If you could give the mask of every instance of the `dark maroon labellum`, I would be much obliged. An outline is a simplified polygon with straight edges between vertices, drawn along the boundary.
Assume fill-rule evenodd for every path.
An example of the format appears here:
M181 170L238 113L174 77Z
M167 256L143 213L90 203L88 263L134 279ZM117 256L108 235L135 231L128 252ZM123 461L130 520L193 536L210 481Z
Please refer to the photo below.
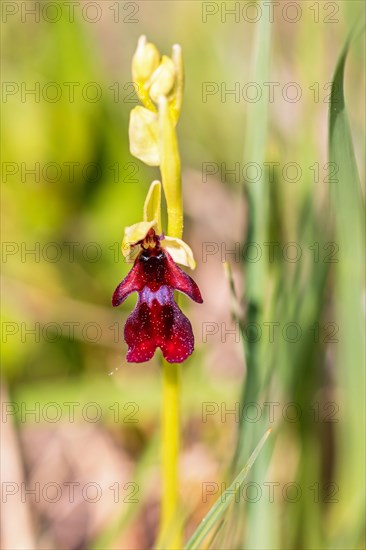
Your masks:
M190 322L180 309L174 300L174 290L184 293L197 303L202 303L202 298L198 287L191 277L184 272L174 261L168 252L161 247L160 242L156 239L154 247L144 248L136 259L133 268L115 290L112 301L114 307L119 305L134 291L138 291L138 300L135 308L128 318L125 326L124 333L125 340L128 345L127 361L132 362L144 362L152 358L158 346L161 350L166 360L171 363L179 363L185 360L194 350L194 338Z

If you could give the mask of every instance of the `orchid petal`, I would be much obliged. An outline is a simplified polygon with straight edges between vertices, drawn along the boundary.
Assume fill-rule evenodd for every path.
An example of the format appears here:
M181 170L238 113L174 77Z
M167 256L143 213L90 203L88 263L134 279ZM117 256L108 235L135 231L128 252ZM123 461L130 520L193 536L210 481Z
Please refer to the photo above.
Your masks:
M175 262L185 266L189 267L193 270L195 269L196 265L191 248L182 240L178 238L166 236L161 240L161 244L164 249L167 250Z
M140 251L135 245L141 241L144 240L150 230L153 229L157 232L157 224L155 220L147 221L139 222L131 226L126 227L122 244L122 252L127 261L130 262L134 261Z

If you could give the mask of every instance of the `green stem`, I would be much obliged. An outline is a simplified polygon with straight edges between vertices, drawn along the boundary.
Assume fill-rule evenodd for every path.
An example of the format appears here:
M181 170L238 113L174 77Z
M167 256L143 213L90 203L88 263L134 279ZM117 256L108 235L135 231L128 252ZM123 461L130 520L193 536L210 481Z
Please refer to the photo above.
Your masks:
M162 177L162 183L167 204L168 222L168 235L172 237L182 238L183 228L183 212L181 182L181 165L175 126L165 97L161 97L159 103L159 120L160 132L162 137L160 146L161 162L160 168Z
M159 541L164 541L164 549L182 549L182 529L180 519L178 515L179 499L179 484L178 467L180 440L180 364L169 364L164 359L162 364L163 380L162 440L162 461L163 483L162 505ZM183 213L181 183L181 166L174 121L168 107L167 98L161 97L159 103L159 118L161 141L161 161L160 168L163 187L167 202L168 224L168 236L182 238L183 228Z
M178 489L178 468L180 441L180 364L170 364L163 359L162 365L163 387L162 428L162 454L163 488L160 533L159 539L164 541L164 547L167 548L177 549L182 548L182 537L178 513L179 492Z

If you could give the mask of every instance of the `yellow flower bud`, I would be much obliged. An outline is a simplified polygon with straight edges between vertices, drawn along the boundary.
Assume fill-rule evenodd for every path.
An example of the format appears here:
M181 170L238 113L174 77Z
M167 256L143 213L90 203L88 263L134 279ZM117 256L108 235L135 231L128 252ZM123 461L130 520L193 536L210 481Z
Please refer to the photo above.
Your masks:
M152 100L156 103L158 102L158 98L161 96L167 97L172 90L175 84L176 74L176 69L172 59L164 55L160 64L153 74L150 81L150 86L149 93Z
M132 70L133 80L138 83L144 84L149 80L156 69L158 68L160 60L160 55L155 45L151 43L147 43L145 35L139 38L137 49L133 57L132 64Z

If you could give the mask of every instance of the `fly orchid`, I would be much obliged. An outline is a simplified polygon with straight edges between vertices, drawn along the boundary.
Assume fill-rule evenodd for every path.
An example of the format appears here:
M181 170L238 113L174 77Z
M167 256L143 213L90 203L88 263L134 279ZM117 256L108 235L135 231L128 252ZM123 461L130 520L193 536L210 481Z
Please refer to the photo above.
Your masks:
M159 540L164 540L169 548L182 548L183 536L181 526L177 524L179 495L178 490L178 456L180 433L179 427L180 365L194 350L194 339L191 325L174 300L174 291L182 292L198 303L203 301L196 283L177 264L195 268L192 250L182 239L183 229L183 215L181 165L176 129L181 109L183 94L183 63L181 46L173 45L171 57L161 56L155 45L146 41L146 36L141 36L132 61L132 76L142 105L134 107L130 114L129 131L130 153L149 166L159 166L162 183L156 181L152 183L145 202L143 221L125 229L122 251L127 260L134 262L132 269L115 291L112 300L113 306L118 306L134 291L138 292L138 300L135 308L128 318L124 330L125 341L128 345L127 360L131 362L143 362L152 358L157 347L161 348L164 358L161 362L163 387L162 430L162 443L163 485ZM167 209L167 237L162 230L160 214L161 204L161 188L164 192Z
M132 362L145 362L152 358L157 347L161 349L165 359L171 363L181 363L194 351L194 338L191 324L174 300L174 290L182 292L198 303L202 303L202 298L198 287L191 277L184 272L176 263L194 268L195 263L191 249L185 242L177 238L166 236L162 233L160 218L161 184L155 180L151 186L145 202L143 221L126 228L122 247L122 251L127 261L134 262L132 269L115 290L112 301L114 307L118 306L133 292L138 292L138 300L135 308L128 318L124 330L125 341L128 345L127 361Z

